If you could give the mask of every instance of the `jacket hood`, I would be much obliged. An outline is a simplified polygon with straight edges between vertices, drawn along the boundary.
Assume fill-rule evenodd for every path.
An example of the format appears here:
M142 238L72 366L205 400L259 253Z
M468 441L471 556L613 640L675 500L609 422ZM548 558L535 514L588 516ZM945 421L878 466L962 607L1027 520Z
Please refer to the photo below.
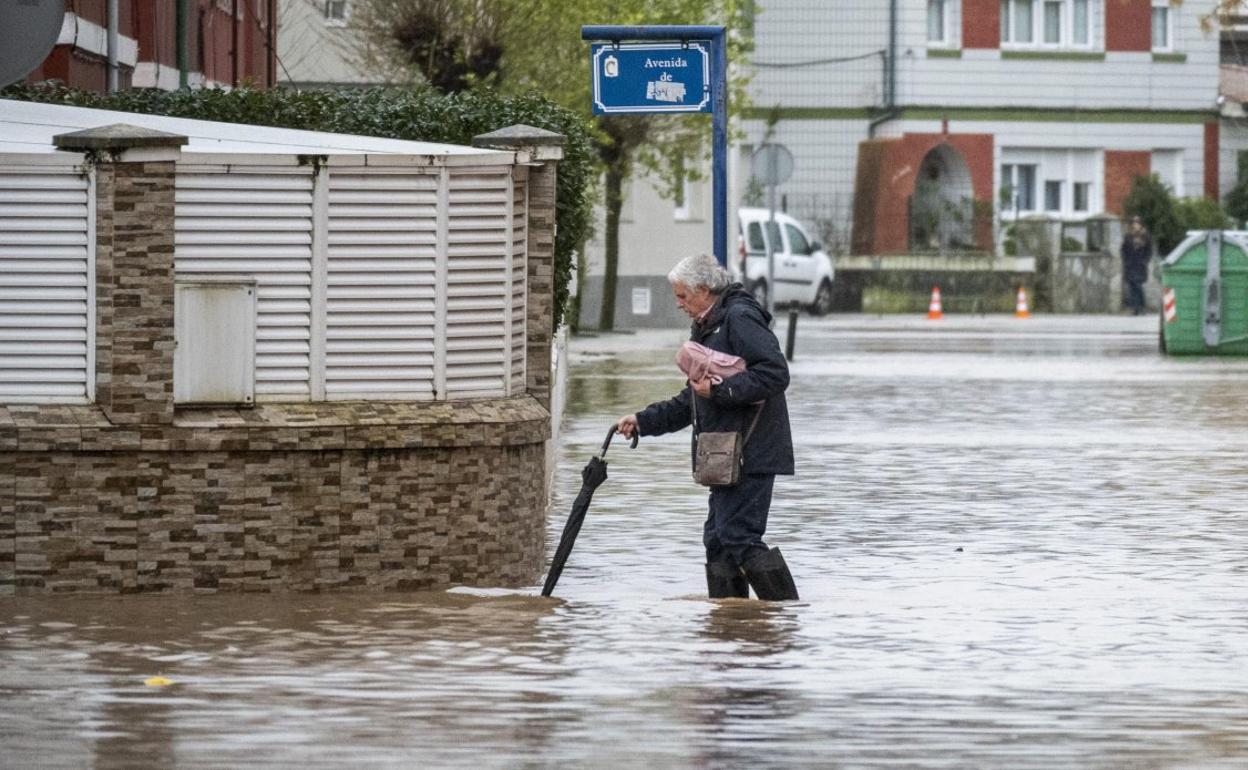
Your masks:
M757 301L752 294L740 283L733 283L723 291L710 312L701 323L695 322L693 327L709 327L720 323L730 307L745 305L757 311L762 317L766 325L770 326L772 317Z

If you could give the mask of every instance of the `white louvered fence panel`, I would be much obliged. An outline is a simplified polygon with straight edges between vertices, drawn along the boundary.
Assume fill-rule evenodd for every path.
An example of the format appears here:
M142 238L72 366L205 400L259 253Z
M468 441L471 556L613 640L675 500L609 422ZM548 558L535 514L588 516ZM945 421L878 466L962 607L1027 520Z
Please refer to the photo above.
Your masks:
M526 294L527 248L527 182L521 178L516 178L513 188L511 312L512 316L511 345L511 393L523 393L525 389L527 299Z
M21 166L0 169L0 401L85 400L90 396L89 377L91 338L94 332L89 293L93 285L89 179L68 168L46 170Z
M254 276L257 288L256 401L308 400L311 396L313 181L311 168L251 168L223 170L179 168L176 190L176 239L175 266L178 273L190 275L232 274Z
M328 181L328 246L325 391L327 399L430 399L434 397L438 176L429 173L352 173L334 170Z
M508 218L508 199L513 193L508 168L488 168L451 172L449 182L447 265L446 363L447 398L459 398L506 395L510 359L508 325L511 310L512 276L508 269L510 229Z

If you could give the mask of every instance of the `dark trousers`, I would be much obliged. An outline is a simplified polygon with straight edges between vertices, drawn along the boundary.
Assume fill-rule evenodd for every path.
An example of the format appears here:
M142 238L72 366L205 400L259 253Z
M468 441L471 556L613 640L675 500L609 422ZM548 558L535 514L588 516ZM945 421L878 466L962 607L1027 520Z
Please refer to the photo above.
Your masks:
M763 541L773 490L775 475L744 475L735 487L712 487L709 498L709 514L704 527L704 542L708 562L727 561L739 566L755 554L767 552L767 547Z
M1145 305L1145 300L1143 287L1146 280L1146 277L1126 276L1124 279L1124 303L1128 309L1132 310L1137 314L1143 313Z

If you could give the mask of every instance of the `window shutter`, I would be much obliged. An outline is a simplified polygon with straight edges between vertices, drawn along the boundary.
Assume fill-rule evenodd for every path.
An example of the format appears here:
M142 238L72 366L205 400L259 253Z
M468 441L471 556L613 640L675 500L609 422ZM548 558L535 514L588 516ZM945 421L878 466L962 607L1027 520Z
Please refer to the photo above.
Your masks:
M507 323L511 308L513 277L508 269L510 226L508 219L509 199L514 193L508 168L452 170L449 180L447 267L446 362L447 399L506 395L507 369L511 366Z
M306 400L310 398L313 179L311 168L269 168L249 167L245 170L178 167L175 221L175 269L181 275L251 275L256 279L257 297L255 389L257 401Z
M0 169L0 401L85 400L93 395L89 380L90 350L94 328L89 293L93 284L93 237L89 182L86 176L68 168L50 169L17 166Z
M327 399L356 399L371 398L432 399L434 394L437 212L438 176L430 174L402 173L346 173L336 170L330 175L328 198L328 255L325 386Z

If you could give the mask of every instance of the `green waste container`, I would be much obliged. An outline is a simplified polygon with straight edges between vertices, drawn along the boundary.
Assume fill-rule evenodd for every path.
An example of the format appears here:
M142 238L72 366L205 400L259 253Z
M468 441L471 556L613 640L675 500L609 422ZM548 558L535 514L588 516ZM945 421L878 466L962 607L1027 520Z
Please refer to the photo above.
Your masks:
M1170 355L1248 355L1248 231L1193 231L1161 264L1163 292L1161 327L1161 346Z

